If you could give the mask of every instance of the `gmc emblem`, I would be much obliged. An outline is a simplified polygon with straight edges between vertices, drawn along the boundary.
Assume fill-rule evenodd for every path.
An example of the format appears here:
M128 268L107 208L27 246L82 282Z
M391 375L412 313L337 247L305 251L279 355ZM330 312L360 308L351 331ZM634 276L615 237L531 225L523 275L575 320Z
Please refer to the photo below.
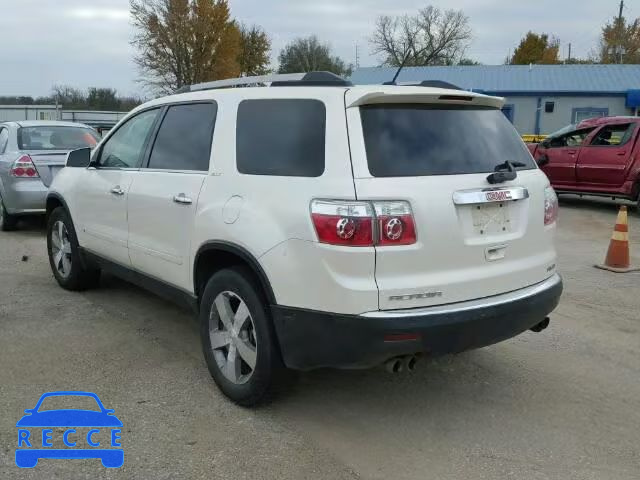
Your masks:
M500 190L496 191L492 191L486 192L486 201L503 201L512 200L512 196L511 191L507 190Z

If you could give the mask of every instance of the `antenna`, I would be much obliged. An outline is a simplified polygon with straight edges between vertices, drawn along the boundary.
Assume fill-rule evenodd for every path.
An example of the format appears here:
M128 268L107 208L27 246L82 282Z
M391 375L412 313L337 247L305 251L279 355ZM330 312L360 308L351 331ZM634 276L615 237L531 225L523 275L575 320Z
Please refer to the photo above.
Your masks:
M383 85L396 85L396 81L398 77L405 65L409 58L411 54L411 49L414 48L412 42L410 44L408 50L393 78L390 82L384 82ZM414 53L415 53L415 49L414 49Z

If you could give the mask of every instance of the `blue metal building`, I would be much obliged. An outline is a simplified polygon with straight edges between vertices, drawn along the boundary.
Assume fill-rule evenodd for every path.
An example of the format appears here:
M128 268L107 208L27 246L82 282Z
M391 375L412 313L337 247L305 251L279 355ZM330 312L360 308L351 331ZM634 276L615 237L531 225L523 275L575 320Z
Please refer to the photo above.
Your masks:
M427 80L442 80L456 85L464 89L503 97L507 100L503 111L516 127L521 134L548 134L571 123L576 123L586 118L608 115L640 115L640 65L531 65L405 67L399 76L397 83L416 82ZM379 84L392 79L396 68L372 67L356 69L350 79L355 84Z

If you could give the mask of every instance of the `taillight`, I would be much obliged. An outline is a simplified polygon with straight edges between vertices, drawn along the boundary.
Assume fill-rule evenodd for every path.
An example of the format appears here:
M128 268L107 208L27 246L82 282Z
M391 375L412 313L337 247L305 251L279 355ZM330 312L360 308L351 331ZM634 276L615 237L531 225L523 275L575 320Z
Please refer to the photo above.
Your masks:
M373 211L370 204L366 202L332 201L326 200L314 200L311 204L311 215L320 242L336 245L357 246L373 246Z
M550 225L556 222L558 217L558 198L554 190L551 186L545 187L545 204L544 225Z
M409 203L404 201L379 201L369 202L329 200L313 200L311 204L311 216L320 242L334 245L355 246L371 246L408 245L416 242L415 224Z
M409 245L416 243L416 234L414 220L409 203L405 201L377 201L373 202L378 230L378 244L382 246L393 245Z
M36 169L30 156L28 155L24 155L14 162L10 169L10 173L13 177L26 178L38 178L39 175Z

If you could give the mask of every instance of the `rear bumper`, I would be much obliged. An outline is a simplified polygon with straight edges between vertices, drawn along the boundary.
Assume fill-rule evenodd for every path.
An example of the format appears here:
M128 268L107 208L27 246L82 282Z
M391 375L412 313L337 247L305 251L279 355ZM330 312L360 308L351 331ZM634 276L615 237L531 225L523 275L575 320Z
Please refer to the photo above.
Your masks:
M272 306L274 322L284 361L289 368L307 370L323 367L362 368L373 366L395 356L422 353L437 356L490 345L518 335L542 321L558 304L563 288L561 277L556 274L541 283L512 292L482 299L426 308L372 312L360 315L345 315L278 306ZM402 335L410 334L419 338L410 340L402 340Z
M1 192L6 209L9 214L17 214L21 215L30 214L38 214L45 213L46 207L46 197L49 189L43 184L41 180L36 178L30 179L14 179L12 178L8 181L3 182L3 188Z

